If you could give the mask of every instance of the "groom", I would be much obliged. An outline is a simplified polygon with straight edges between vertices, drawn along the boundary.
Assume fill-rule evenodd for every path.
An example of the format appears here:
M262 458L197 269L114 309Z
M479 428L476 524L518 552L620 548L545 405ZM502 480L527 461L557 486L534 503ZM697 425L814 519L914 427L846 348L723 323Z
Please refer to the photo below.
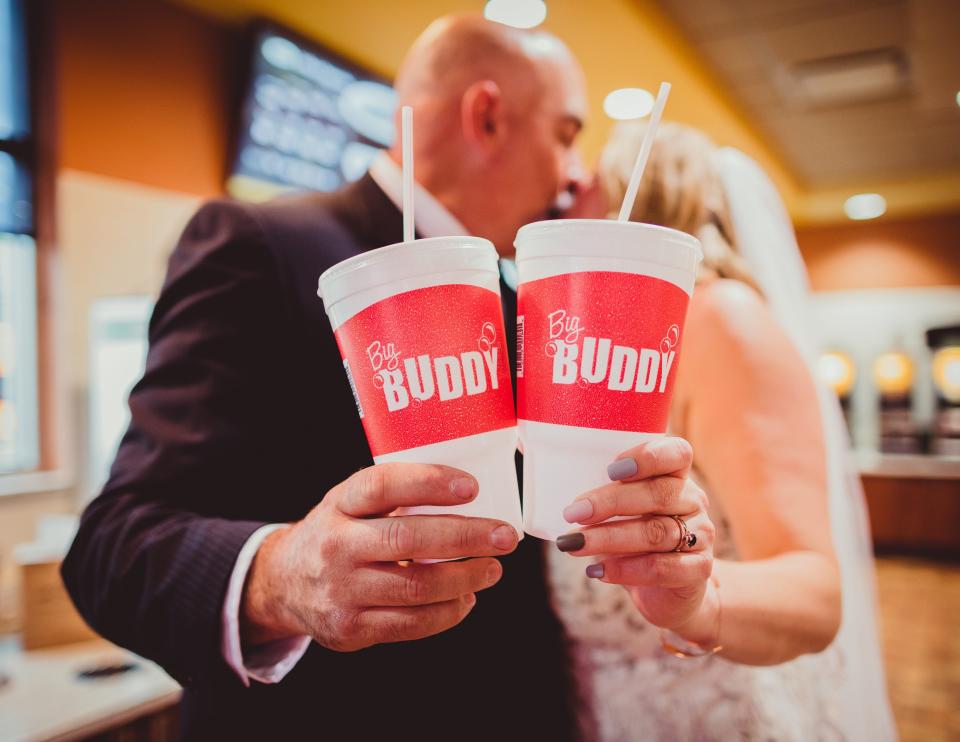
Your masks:
M334 194L298 196L259 206L220 201L205 205L187 227L170 260L169 271L151 322L147 371L130 396L132 419L103 492L87 509L62 573L82 614L103 635L159 663L185 686L182 709L183 734L190 739L388 739L569 739L576 733L569 667L559 625L550 609L539 541L527 538L518 545L513 530L494 520L460 518L384 518L398 506L422 503L457 504L476 496L476 481L447 468L406 464L373 466L335 343L315 288L321 271L350 255L401 240L399 156L382 154L365 177ZM397 77L398 98L416 111L417 232L422 237L470 233L489 238L505 255L519 226L544 217L558 193L577 190L579 163L574 146L586 108L582 73L564 45L547 33L517 30L469 16L444 18L431 25L412 47ZM437 547L472 560L402 567L397 561L437 552ZM506 324L512 331L514 296L505 288Z

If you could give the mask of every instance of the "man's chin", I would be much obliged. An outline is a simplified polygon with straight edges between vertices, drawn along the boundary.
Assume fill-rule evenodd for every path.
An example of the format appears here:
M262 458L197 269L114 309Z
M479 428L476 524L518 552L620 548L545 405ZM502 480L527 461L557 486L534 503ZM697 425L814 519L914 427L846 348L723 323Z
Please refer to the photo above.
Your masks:
M562 218L564 211L559 205L554 202L543 209L531 215L529 219L524 224L547 220Z
M509 258L511 259L515 257L515 248L511 239L502 243L498 242L493 243L496 250L500 258Z
M522 226L536 222L559 218L563 218L563 212L557 209L553 206L549 206L539 211L531 213L519 223L516 230L507 238L498 240L488 235L482 235L492 241L498 253L501 257L512 258L515 254L515 248L513 242L515 238L516 232Z

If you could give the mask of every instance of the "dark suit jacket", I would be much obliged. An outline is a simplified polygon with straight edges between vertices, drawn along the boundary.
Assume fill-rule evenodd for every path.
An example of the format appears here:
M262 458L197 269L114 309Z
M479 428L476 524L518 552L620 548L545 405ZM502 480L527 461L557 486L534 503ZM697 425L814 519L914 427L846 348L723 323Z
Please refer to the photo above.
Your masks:
M356 653L340 654L313 644L299 665L280 684L243 686L221 656L221 612L226 589L238 552L252 532L265 523L299 520L335 485L372 461L330 328L316 290L319 273L345 257L401 239L401 214L368 176L335 194L298 196L255 206L219 200L203 206L190 222L171 257L166 280L151 320L146 373L130 395L131 421L102 494L87 509L62 572L81 614L105 637L159 663L185 687L182 715L186 738L369 739L393 735L423 739L565 739L575 736L569 666L560 628L547 602L541 542L529 537L505 559L502 583L479 595L476 608L460 627L424 641L376 646ZM505 293L506 327L514 329L513 295Z

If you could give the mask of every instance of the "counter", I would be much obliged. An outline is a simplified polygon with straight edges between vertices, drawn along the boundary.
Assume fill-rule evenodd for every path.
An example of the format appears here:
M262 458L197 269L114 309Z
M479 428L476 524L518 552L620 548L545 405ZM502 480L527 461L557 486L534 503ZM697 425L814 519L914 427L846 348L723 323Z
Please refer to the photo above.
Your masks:
M0 685L0 740L7 742L26 742L79 740L129 724L135 720L171 709L180 700L180 686L155 664L100 640L40 650L24 651L17 637L0 639L0 674L8 679ZM136 665L136 669L120 674L97 678L79 678L78 673L93 667L127 661Z

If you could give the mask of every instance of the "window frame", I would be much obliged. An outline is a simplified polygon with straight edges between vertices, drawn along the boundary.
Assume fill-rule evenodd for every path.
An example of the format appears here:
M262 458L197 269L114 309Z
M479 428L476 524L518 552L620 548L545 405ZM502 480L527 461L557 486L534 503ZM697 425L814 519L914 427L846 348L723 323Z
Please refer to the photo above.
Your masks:
M60 297L57 290L56 203L56 175L58 164L58 107L56 69L58 58L56 15L56 0L27 0L24 5L27 40L28 88L31 128L31 136L22 140L0 140L0 150L14 155L31 169L33 188L33 229L36 263L37 380L38 398L39 464L35 470L0 474L0 496L67 490L74 484L74 469L68 443L70 426L67 388L59 369L60 354L64 346L57 320Z

